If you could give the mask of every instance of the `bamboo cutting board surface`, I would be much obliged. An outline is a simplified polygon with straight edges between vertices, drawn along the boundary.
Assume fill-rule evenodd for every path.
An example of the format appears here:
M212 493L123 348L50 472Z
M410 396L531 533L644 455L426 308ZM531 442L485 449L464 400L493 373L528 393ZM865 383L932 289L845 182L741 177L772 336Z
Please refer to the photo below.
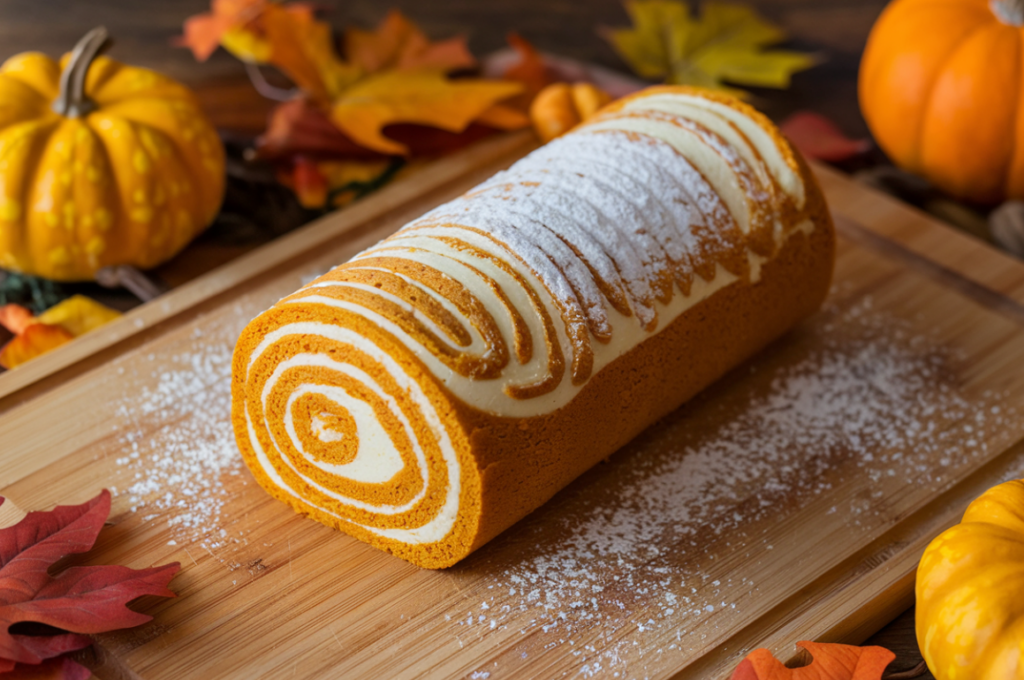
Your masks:
M42 358L32 372L0 376L0 493L27 510L84 501L106 486L116 491L111 521L89 560L141 567L178 560L184 568L171 584L179 598L140 602L156 620L138 629L99 637L93 671L102 678L726 677L749 648L766 645L785 659L800 638L859 642L910 604L915 563L930 538L957 519L967 501L992 483L1024 472L1024 266L823 168L818 170L841 231L834 289L823 311L558 494L555 499L456 567L439 573L418 569L294 513L259 489L238 458L228 417L230 351L247 320L306 281L524 154L529 144L523 139L493 144L403 183L141 309L84 347Z

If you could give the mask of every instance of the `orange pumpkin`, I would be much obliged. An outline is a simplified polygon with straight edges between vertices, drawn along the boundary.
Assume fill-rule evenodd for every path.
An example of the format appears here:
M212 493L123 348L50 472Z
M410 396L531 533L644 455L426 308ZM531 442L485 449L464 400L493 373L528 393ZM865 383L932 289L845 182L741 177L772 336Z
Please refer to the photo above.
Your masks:
M860 69L859 94L862 112L879 145L897 165L924 177L954 196L980 202L997 202L1007 198L1024 198L1024 4L1021 0L894 0L884 11L869 36Z
M609 94L589 83L578 83L570 84L561 82L549 85L539 92L531 104L529 114L535 131L540 139L545 143L567 132L582 121L588 118L612 99Z
M150 268L172 257L212 221L222 200L225 182L223 146L187 88L150 70L128 66L98 55L110 43L103 28L90 32L60 64L40 53L22 53L0 65L0 267L63 281L93 279L98 269L116 264Z

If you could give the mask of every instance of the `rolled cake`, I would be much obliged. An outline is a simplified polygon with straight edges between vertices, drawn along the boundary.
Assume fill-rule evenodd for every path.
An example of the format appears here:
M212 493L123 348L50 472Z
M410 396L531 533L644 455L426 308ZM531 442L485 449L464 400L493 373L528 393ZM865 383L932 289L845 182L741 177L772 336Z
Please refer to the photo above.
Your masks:
M834 259L834 228L819 188L801 158L765 117L734 98L687 88L658 86L617 102L570 133L540 148L463 196L435 209L274 305L249 324L238 341L233 360L233 423L241 452L260 485L294 509L420 566L438 568L453 565L549 499L568 483L818 308L829 287Z

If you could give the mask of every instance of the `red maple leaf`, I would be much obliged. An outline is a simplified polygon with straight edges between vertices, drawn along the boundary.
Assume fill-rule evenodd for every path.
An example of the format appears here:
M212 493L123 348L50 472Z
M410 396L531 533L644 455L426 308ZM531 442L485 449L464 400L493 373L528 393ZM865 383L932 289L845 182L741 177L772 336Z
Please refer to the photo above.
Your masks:
M76 662L67 656L50 658L37 665L33 664L16 664L14 670L2 674L3 680L87 680L92 677L92 671Z
M85 635L136 626L151 620L151 616L133 611L125 605L144 594L173 598L174 594L166 586L181 566L177 563L139 570L116 565L70 567L51 577L48 571L62 557L91 550L110 511L110 493L105 489L94 499L79 506L59 506L48 512L32 512L14 526L0 530L0 674L22 668L22 664L36 664L92 644ZM24 635L10 632L11 627L20 623L40 624L60 630L53 635ZM65 672L64 677L75 677Z
M788 668L766 649L756 649L748 654L733 673L730 680L881 680L883 672L895 656L890 650L876 646L860 647L848 645L803 641L796 643L813 657L809 665L797 668Z
M781 131L800 151L806 157L829 162L840 162L865 153L871 149L871 142L866 139L851 139L845 136L838 126L828 118L810 111L796 111L780 124Z

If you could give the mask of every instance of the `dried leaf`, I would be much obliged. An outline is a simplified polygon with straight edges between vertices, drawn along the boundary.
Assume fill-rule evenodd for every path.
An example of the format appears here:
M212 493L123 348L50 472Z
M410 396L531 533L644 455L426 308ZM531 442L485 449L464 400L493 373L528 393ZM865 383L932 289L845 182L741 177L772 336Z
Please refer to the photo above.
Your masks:
M206 61L219 45L224 34L233 27L242 25L258 14L265 0L213 0L210 12L195 15L186 19L183 26L183 35L175 39L175 44L190 48L198 61Z
M896 655L890 651L878 646L860 647L848 645L803 641L796 643L813 657L811 664L798 668L788 668L766 649L757 649L749 653L732 674L731 680L881 680L883 672Z
M87 680L92 677L92 672L65 655L46 659L37 665L20 663L15 665L12 670L2 674L3 680ZM87 647L92 642L88 638L84 638Z
M0 324L16 335L22 333L27 326L35 322L35 318L31 311L27 308L17 304L9 303L0 308Z
M35 318L38 323L61 327L74 337L78 337L121 317L121 313L83 295L75 295L52 307Z
M532 44L518 34L513 32L507 36L507 41L512 48L519 55L519 60L504 71L502 78L523 84L525 89L522 95L516 98L515 104L526 110L536 95L546 87L560 80L555 72L546 64L542 55Z
M871 142L866 139L850 139L829 119L819 114L808 111L797 111L780 124L780 128L783 133L804 156L830 162L839 162L866 152L871 149Z
M362 76L362 70L339 59L335 51L332 29L329 24L316 20L311 11L295 11L291 6L285 7L269 3L263 14L264 31L270 48L268 61L287 75L297 86L314 99L328 101L339 95L343 90Z
M477 116L474 122L499 130L513 130L525 127L530 123L528 115L511 104L503 102L490 107Z
M765 49L784 40L786 35L778 28L761 19L751 7L714 2L706 2L699 17L692 16L688 6L678 0L634 0L626 5L633 22L633 28L608 31L606 36L615 49L637 74L644 78L739 92L726 86L726 82L764 87L787 88L791 74L815 65L814 57L800 52Z
M426 69L449 71L474 67L476 62L466 46L464 36L458 36L432 44L425 34L398 10L391 10L375 31L365 31L358 29L348 29L345 34L345 50L347 61L369 73L374 73L384 70L403 70Z
M337 160L371 162L387 161L389 155L361 147L340 131L320 107L305 99L296 99L282 104L275 108L267 132L255 141L259 158L283 163L288 169L284 176L290 178L290 169L294 158L301 156L317 160ZM423 156L439 156L464 147L493 133L493 129L507 129L523 126L524 114L514 110L508 111L504 105L497 105L480 115L475 122L462 131L457 133L420 125L398 123L387 127L388 138L409 148L410 155ZM494 114L496 124L484 127Z
M0 307L0 324L17 335L0 350L0 366L11 369L64 344L81 335L120 317L120 313L84 296L75 295L60 302L38 316L33 316L29 310L16 304L10 304Z
M256 147L259 157L268 160L284 159L297 156L336 158L341 157L370 158L381 158L382 154L359 147L338 129L321 107L306 99L298 98L281 104L273 110L266 132L256 140Z
M383 135L383 127L393 123L412 123L434 127L453 132L462 132L478 117L498 102L522 91L522 86L517 83L471 79L448 80L441 71L386 71L360 81L346 90L331 106L330 118L339 129L360 146L387 154L405 155L409 152L408 147Z
M183 34L174 41L177 45L190 48L198 61L206 61L220 44L226 42L225 47L241 60L256 63L265 63L269 57L269 47L262 32L262 14L271 3L266 0L212 0L210 12L195 15L186 19L183 26ZM296 11L309 11L307 5L295 4Z
M0 350L0 366L6 369L12 369L54 349L74 339L73 335L61 327L38 323L32 323Z
M36 664L74 649L80 649L90 641L82 635L136 626L149 621L153 617L128 609L127 603L143 595L175 596L166 586L180 567L177 563L140 570L115 565L70 567L51 577L47 570L64 556L85 552L91 549L110 511L110 493L105 490L92 500L79 506L59 506L48 512L32 512L16 525L0 530L0 672L12 671L16 664ZM11 625L27 622L41 624L65 631L54 635L29 636L10 633Z
M328 194L327 180L319 170L316 163L310 159L298 156L295 160L289 180L283 182L292 188L302 206L308 209L317 209L322 208L326 205Z

